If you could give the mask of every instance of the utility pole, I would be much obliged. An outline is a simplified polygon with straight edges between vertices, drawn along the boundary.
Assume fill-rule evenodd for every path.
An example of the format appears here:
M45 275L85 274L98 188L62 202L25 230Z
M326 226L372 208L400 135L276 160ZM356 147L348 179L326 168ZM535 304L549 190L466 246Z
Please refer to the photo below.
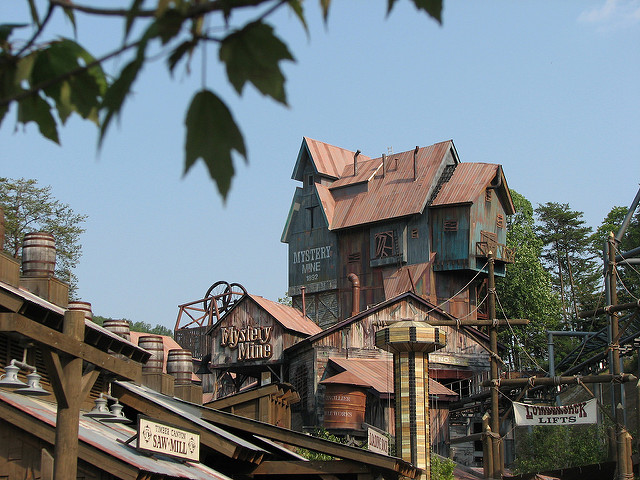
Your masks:
M493 474L494 478L501 478L504 470L502 459L502 443L500 437L499 396L499 375L498 362L497 321L496 317L495 298L496 294L495 283L495 253L489 250L488 255L488 316L492 324L489 328L490 344L491 355L490 362L490 369L492 385L491 390L491 421L490 426L493 434L491 438L492 448L492 452Z

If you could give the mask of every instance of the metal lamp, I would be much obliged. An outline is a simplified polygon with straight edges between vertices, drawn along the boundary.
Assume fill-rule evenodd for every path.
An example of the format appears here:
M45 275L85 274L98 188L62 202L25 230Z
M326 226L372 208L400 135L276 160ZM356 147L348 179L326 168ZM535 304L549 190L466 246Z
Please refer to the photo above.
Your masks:
M5 367L5 373L0 378L0 387L9 388L13 389L23 387L27 387L27 385L17 377L20 368L14 365L13 362Z
M15 392L23 395L40 396L44 396L49 395L49 392L43 389L40 383L41 376L35 370L27 375L27 386L22 388L18 388Z

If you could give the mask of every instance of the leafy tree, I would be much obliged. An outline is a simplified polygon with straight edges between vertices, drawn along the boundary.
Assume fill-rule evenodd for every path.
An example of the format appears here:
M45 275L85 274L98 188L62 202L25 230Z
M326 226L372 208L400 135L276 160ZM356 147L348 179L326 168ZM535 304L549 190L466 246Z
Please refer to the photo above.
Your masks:
M0 24L0 123L12 103L17 105L17 123L35 122L44 137L59 144L58 126L63 125L73 113L99 125L99 144L103 141L111 122L119 116L137 78L148 61L163 58L171 76L180 65L188 75L191 71L191 60L198 51L202 56L216 54L221 67L225 68L228 81L240 96L248 82L263 94L286 106L285 78L280 68L281 62L294 60L286 44L275 35L274 28L265 21L279 9L290 8L306 30L307 26L302 0L157 0L155 8L147 8L144 0L132 0L130 8L114 8L107 2L105 7L84 6L65 0L48 0L45 10L38 10L39 2L23 2L28 16L23 24ZM232 151L246 158L246 150L242 134L225 102L204 85L193 97L186 113L185 172L201 157L223 198L227 194L233 174ZM107 54L97 58L78 42L50 31L51 19L58 14L66 15L75 30L77 12L96 17L115 18L122 20L124 35L121 42L115 39ZM443 0L412 0L415 6L440 22ZM117 57L124 66L120 72L107 74L103 68L106 61ZM17 41L13 32L31 28L31 36L26 43ZM326 22L332 0L320 0ZM392 9L397 0L388 0L388 12Z
M514 467L515 473L527 473L540 472L584 465L588 465L606 461L607 455L605 427L600 425L579 425L575 426L546 426L534 427L530 433L524 428L519 428L517 433L516 456Z
M453 473L455 468L455 463L453 460L446 458L440 456L432 453L430 458L431 460L431 480L456 480Z
M508 349L508 357L512 368L519 370L540 367L536 363L547 357L547 341L546 330L558 330L561 317L560 306L557 295L553 292L549 273L545 270L541 262L542 242L536 235L532 205L526 198L512 189L511 193L516 213L508 218L507 246L516 250L515 262L507 266L506 277L496 279L496 288L500 305L506 318L527 318L531 322L527 325L501 329L499 336Z
M612 208L601 224L591 238L591 248L593 255L602 258L603 256L603 247L611 231L616 236L628 211L628 207L619 207L617 206ZM619 277L618 300L621 303L630 302L640 297L640 270L639 265L635 264L618 266L618 273ZM627 252L640 246L640 210L639 208L631 218L625 233L622 237L617 249L617 254Z
M568 204L560 204L551 202L538 206L535 211L539 220L537 233L544 246L542 256L546 267L552 274L554 288L560 296L565 325L571 329L581 328L578 319L578 312L592 306L594 302L594 293L598 287L599 273L593 256L590 252L590 247L592 228L586 225L582 217L584 213L571 210Z
M141 321L133 322L127 319L123 319L129 322L131 331L147 333L154 335L162 335L169 336L173 338L173 331L166 327L158 324L154 326L146 322ZM92 320L97 324L102 326L106 320L114 320L109 317L98 316L94 315Z
M82 225L88 216L75 213L69 205L61 202L53 197L50 186L40 187L35 179L18 179L0 178L0 206L4 209L5 221L5 241L4 250L15 258L20 258L24 234L41 231L53 234L56 242L56 268L55 273L58 278L69 283L71 297L75 294L77 286L77 278L72 270L77 264L81 256L80 236L85 230Z

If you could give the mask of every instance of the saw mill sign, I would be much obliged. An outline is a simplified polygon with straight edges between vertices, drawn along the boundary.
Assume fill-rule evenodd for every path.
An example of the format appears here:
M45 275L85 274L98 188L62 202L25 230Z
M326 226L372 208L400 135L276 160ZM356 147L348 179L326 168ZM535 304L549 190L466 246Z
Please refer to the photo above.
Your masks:
M200 437L198 433L187 430L139 415L138 423L137 444L137 449L145 452L161 454L184 460L199 461L200 447Z
M272 326L249 326L239 328L235 326L221 327L221 334L220 347L227 348L233 350L237 349L237 361L270 359L273 354L273 348L271 341Z
M542 426L565 425L592 424L597 422L597 404L595 398L591 400L574 404L562 406L552 406L530 405L513 402L516 426Z

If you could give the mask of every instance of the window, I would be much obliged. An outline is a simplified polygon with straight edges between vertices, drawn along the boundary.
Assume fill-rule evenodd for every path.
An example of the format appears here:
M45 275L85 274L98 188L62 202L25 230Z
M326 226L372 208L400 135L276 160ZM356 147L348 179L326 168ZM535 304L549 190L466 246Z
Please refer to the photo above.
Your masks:
M417 228L413 228L411 231L411 237L412 239L416 239L419 238L419 232Z
M491 202L492 196L492 190L488 188L485 191L485 201L487 202Z
M313 186L314 182L314 179L313 174L309 174L307 177L307 185L309 186Z
M356 263L360 262L361 258L361 253L359 252L353 252L355 253L350 253L348 256L348 263Z
M375 234L375 258L383 258L394 255L395 251L395 244L394 239L395 235L393 230L389 231L381 232Z
M308 229L311 230L315 228L314 218L315 216L314 212L317 207L318 206L313 206L311 207L307 207L308 215L308 222L307 220Z
M504 228L504 217L502 214L498 214L496 217L496 224L497 228Z
M444 231L447 232L454 232L458 231L458 221L456 220L445 220L444 225Z

